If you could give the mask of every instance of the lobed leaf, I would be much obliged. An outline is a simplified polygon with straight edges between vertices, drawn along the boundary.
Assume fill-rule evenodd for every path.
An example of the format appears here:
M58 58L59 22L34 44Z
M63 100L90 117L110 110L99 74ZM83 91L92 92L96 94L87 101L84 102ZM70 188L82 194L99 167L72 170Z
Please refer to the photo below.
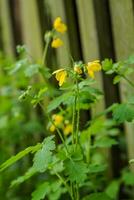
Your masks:
M47 169L49 164L51 163L52 159L52 152L55 148L55 143L52 139L55 137L53 136L52 136L45 138L45 139L43 143L42 147L35 155L33 161L33 163L34 161L33 166L36 170L36 171L41 172L47 171L45 170Z
M45 198L46 194L48 194L50 191L50 184L47 182L43 182L45 183L40 184L37 188L32 194L32 200L40 200Z

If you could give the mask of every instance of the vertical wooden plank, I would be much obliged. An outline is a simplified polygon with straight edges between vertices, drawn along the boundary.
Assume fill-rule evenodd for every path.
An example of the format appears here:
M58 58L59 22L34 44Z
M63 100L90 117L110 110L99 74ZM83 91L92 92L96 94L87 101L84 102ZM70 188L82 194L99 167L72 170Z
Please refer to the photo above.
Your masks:
M46 6L49 7L50 12L52 19L53 22L56 17L61 17L62 19L65 23L67 22L66 17L65 11L64 2L63 0L56 0L58 1L52 0L45 0ZM64 42L64 46L60 47L61 48L56 49L57 57L58 64L61 66L67 66L69 63L70 58L69 57L69 51L70 53L69 44L69 40L68 35L66 32L64 35L60 35L61 38Z
M112 21L113 30L114 38L114 43L116 52L116 56L118 60L127 58L129 55L133 54L134 50L134 41L133 43L134 37L134 20L133 5L132 0L110 0L110 5ZM134 125L132 124L127 123L125 127L126 131L127 146L128 150L128 155L129 159L134 158ZM131 93L132 88L130 88L124 81L120 84L121 94L122 100L125 100L126 96L126 94Z
M1 33L2 37L1 35L3 45L3 49L9 56L14 57L14 44L11 23L10 12L9 7L8 0L0 0L0 13L1 29Z
M82 0L77 0L76 3L78 11L78 15L80 30L81 40L83 53L84 61L86 62L98 59L99 57L99 46L98 42L96 26L95 21L95 14L93 6L93 1L91 0L86 0L80 1ZM105 106L104 107L105 103L102 99L96 106L94 110L93 111L93 115L98 112L99 112L103 111ZM103 86L102 77L101 73L97 73L99 74L96 74L97 86L100 90L103 90Z
M76 2L77 4L78 14L80 30L82 46L84 61L86 62L98 59L100 57L101 57L100 47L100 43L98 35L97 24L96 16L96 11L94 7L94 1L90 0L86 0L80 1L82 0L77 0ZM94 116L98 113L104 111L106 104L104 99L103 99L98 102L95 107L92 111L92 116ZM103 84L103 79L101 71L100 73L96 74L96 81L97 79L96 87L100 89L102 91L104 91ZM111 158L111 154L109 150L110 149L105 148L101 153L105 156L109 163L111 163L112 159ZM108 176L112 176L112 172L111 165L109 165L108 172ZM102 24L103 18L100 19L102 20L101 22Z
M19 0L20 6L20 11L22 26L22 35L24 42L28 47L28 48L30 51L31 55L35 58L40 59L42 55L42 45L43 47L41 36L41 29L39 19L39 15L37 7L37 1L35 0L27 0L29 1L23 0Z

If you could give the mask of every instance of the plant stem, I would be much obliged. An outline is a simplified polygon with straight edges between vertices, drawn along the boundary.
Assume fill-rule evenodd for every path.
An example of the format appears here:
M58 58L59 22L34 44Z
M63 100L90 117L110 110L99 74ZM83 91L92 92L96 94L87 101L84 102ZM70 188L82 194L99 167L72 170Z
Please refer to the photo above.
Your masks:
M72 199L73 200L74 200L74 199L71 189L64 179L59 173L55 172L56 176L60 179L66 188Z
M76 200L79 200L79 187L77 183L76 184Z
M122 75L122 76L129 84L130 85L134 88L134 83L127 78L126 76Z
M76 110L76 95L75 97L73 111L72 125L73 127L72 140L73 145L75 145L75 130L76 132L75 127L76 127L75 124Z
M42 61L42 65L46 64L46 58L48 50L49 44L50 41L48 40L45 45L43 53Z
M60 131L51 118L45 111L43 105L39 102L40 107L41 107L44 112L45 115L46 113L46 115L49 120L54 126L63 144L65 148L68 155L69 155L69 153L67 145L65 142L65 141Z
M79 89L78 80L76 80L76 84L77 90L76 89L77 103L77 112L76 116L77 114L76 123L76 146L77 144L78 142L79 144L79 136L78 138L79 130L79 125L80 115L80 111L79 98Z

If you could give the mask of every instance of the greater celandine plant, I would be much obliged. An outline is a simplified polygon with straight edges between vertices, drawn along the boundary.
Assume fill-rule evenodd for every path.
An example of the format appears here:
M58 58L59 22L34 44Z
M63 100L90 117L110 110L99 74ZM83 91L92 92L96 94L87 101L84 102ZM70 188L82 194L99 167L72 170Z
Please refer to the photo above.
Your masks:
M35 88L35 85L29 85L25 91L19 96L19 101L29 100L34 107L41 106L44 117L48 119L47 133L45 138L42 143L39 143L34 146L30 146L9 159L0 165L0 171L4 170L25 156L30 153L33 154L33 164L24 175L19 177L11 183L11 187L18 185L35 175L40 173L42 177L36 187L32 194L32 200L39 200L43 199L56 200L60 199L85 200L101 200L99 199L108 200L116 199L122 179L117 180L107 186L108 178L106 174L106 170L109 162L104 153L102 153L101 149L109 148L113 145L117 145L116 137L114 137L120 133L116 125L125 121L131 121L134 117L134 112L126 116L119 115L119 111L123 113L126 108L121 110L118 103L111 106L103 112L99 114L91 120L88 120L83 129L80 125L81 119L80 111L92 109L95 105L103 96L102 92L92 86L95 82L95 73L99 71L103 68L106 72L116 69L117 73L117 65L116 67L108 60L103 61L102 66L99 60L91 61L87 63L83 63L82 61L74 62L72 58L71 66L67 67L63 67L53 72L52 74L58 82L59 88L55 90L49 80L50 76L50 73L46 67L46 57L49 45L53 48L59 48L64 44L61 38L62 34L67 31L67 27L60 17L55 19L53 26L53 29L45 34L45 40L46 44L44 50L42 61L41 63L33 63L29 60L27 50L23 47L18 48L19 53L23 54L22 58L17 63L19 62L25 75L30 78L37 74L41 74L43 78L44 82L41 80L41 87ZM109 120L104 119L103 115L107 114L109 112L113 112L113 119ZM17 73L15 72L21 69L16 65L10 70L10 74ZM120 73L116 79L116 82L126 75Z

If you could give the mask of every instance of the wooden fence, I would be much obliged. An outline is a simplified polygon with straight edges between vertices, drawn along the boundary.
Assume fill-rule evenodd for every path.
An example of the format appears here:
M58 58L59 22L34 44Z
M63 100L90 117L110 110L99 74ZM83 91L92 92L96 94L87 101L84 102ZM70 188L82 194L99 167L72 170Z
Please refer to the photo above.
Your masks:
M9 56L15 57L15 46L18 44L26 44L34 57L38 59L41 58L43 47L43 36L45 30L49 29L50 26L55 17L60 16L68 25L68 32L64 38L66 46L70 51L75 60L83 60L86 62L90 60L99 59L97 58L103 59L106 57L116 60L123 59L134 53L134 0L0 0L0 48L6 52ZM113 86L112 81L112 77L107 77L103 74L100 73L97 78L98 80L98 87L103 90L105 94L105 101L100 102L92 113L100 111L115 102L125 99L125 93L130 88L123 82L118 86ZM134 158L134 128L133 124L126 124L125 128L128 157L127 159ZM69 58L65 47L56 51L58 65L66 64ZM120 158L120 154L116 159ZM116 149L112 152L115 153Z

